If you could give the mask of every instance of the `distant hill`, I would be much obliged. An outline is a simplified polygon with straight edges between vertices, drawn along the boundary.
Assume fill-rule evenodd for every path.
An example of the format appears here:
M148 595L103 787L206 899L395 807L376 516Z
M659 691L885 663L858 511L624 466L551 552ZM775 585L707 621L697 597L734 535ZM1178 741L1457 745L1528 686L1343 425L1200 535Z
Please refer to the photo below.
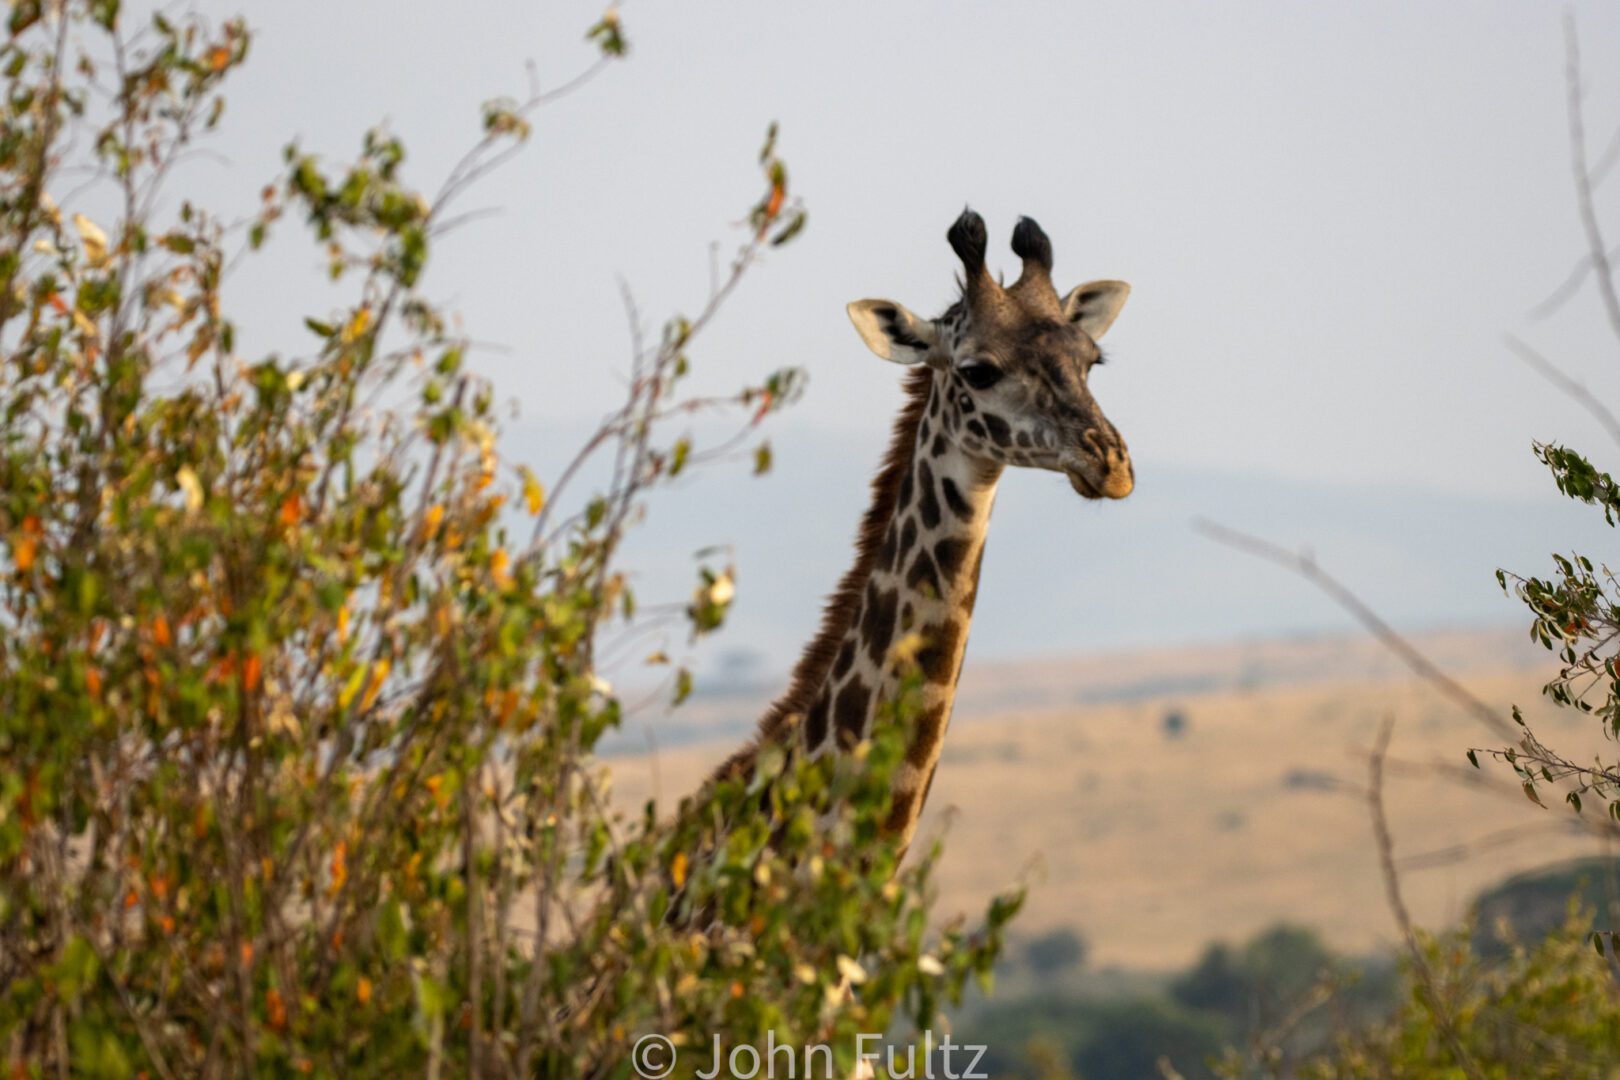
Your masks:
M1499 501L1447 492L1307 484L1294 480L1159 467L1149 458L1137 461L1138 489L1122 503L1103 505L1082 500L1056 475L1011 469L1003 482L989 539L967 670L984 661L1349 631L1353 626L1338 609L1303 581L1219 545L1191 529L1194 517L1209 517L1295 547L1310 547L1327 567L1397 625L1416 629L1478 624L1524 625L1523 606L1502 594L1493 577L1498 568L1544 573L1550 552L1577 547L1597 557L1614 548L1614 534L1598 516L1556 495L1550 483L1544 499ZM776 464L768 478L751 478L746 460L720 465L650 499L648 519L624 552L644 603L686 599L696 579L696 551L721 546L709 561L736 560L739 594L727 629L691 654L700 671L715 682L779 681L818 622L822 601L850 561L852 539L886 432L837 433L786 426L772 433ZM561 430L542 443L538 429L519 425L512 439L517 455L542 465L576 442ZM675 654L689 650L679 625L663 635L648 634L646 648L626 649L614 681L639 679L636 661L657 646Z

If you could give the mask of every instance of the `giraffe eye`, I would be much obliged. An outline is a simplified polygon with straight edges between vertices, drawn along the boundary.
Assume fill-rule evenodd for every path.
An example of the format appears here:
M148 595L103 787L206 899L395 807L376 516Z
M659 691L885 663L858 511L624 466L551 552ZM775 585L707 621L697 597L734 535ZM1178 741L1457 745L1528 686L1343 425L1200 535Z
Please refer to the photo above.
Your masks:
M1002 370L994 364L978 361L973 361L960 366L958 370L962 378L974 389L983 390L995 385L1003 376Z

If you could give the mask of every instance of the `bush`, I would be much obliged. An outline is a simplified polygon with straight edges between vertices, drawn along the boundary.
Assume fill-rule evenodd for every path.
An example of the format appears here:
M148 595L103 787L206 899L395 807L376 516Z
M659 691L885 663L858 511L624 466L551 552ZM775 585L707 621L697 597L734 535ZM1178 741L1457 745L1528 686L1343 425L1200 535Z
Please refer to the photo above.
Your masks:
M1238 949L1221 942L1208 947L1193 968L1170 985L1171 998L1190 1008L1208 1010L1225 1016L1242 1030L1259 1030L1277 1022L1327 976L1339 972L1343 965L1310 929L1281 924L1264 931Z
M1085 963L1087 949L1084 940L1071 929L1059 927L1025 941L1022 952L1025 963L1033 973L1042 978L1048 978L1070 968L1078 968Z
M1571 904L1562 927L1528 944L1511 943L1504 959L1492 964L1472 950L1468 928L1422 941L1423 952L1469 1068L1460 1065L1420 981L1407 969L1407 998L1388 1022L1340 1040L1333 1050L1304 1065L1296 1074L1309 1080L1415 1080L1419 1078L1480 1076L1503 1080L1542 1078L1609 1080L1620 1067L1620 996L1609 962L1590 946L1590 921Z
M720 401L683 395L690 348L730 289L724 283L697 317L670 319L657 343L635 356L627 399L580 452L615 456L608 486L570 502L499 458L496 392L463 368L468 341L422 288L451 201L526 135L539 99L488 105L477 145L433 198L411 185L401 140L372 131L351 164L335 167L294 145L252 219L235 226L190 201L165 218L152 209L172 164L223 117L225 83L250 52L246 26L156 15L140 35L125 35L116 0L73 0L60 7L18 1L0 57L8 88L0 121L0 981L0 1045L13 1075L585 1075L620 1069L639 1035L659 1031L679 1043L830 1042L847 1065L855 1032L885 1031L901 1014L924 1026L974 971L986 976L1015 897L995 903L984 931L930 930L925 896L933 854L902 871L880 827L900 746L885 729L853 767L765 756L757 775L704 790L666 822L653 806L629 822L608 811L592 746L620 721L621 703L593 666L603 636L643 616L615 556L649 489L698 462L668 424L702 406L730 406L745 432L794 396L801 380L783 371ZM224 276L289 216L307 225L353 302L302 321L309 348L251 359L221 301ZM803 227L771 135L760 157L766 180L729 279ZM685 614L696 636L721 625L734 587L725 567L708 567ZM609 57L626 51L622 28L611 14L590 35ZM674 673L670 692L684 698L691 678Z
M1214 1057L1230 1039L1229 1028L1220 1017L1184 1008L1176 1003L1153 997L1130 997L1118 1000L1085 1000L1043 997L1012 1003L991 1005L975 1015L971 1029L972 1041L989 1046L984 1063L995 1075L1019 1070L1050 1074L1065 1065L1086 1080L1133 1080L1160 1075L1156 1063L1164 1056L1189 1080L1212 1077L1204 1062Z

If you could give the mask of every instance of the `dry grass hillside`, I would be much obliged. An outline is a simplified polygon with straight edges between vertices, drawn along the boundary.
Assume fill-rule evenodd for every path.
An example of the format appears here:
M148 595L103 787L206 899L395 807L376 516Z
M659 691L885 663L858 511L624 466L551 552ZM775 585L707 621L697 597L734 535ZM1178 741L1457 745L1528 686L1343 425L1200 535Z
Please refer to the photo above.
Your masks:
M1489 732L1404 671L1375 645L1360 639L1316 639L996 665L970 662L921 835L948 828L947 852L939 878L941 913L978 909L995 889L1023 875L1033 884L1021 932L1071 925L1086 935L1096 964L1152 969L1185 966L1210 939L1238 939L1282 919L1313 925L1336 947L1359 952L1387 944L1393 935L1365 801L1367 753L1382 717L1396 719L1386 796L1408 903L1418 922L1436 927L1459 917L1476 891L1513 873L1570 856L1602 853L1601 843L1577 828L1566 808L1538 809L1500 767L1478 775L1463 760L1466 748L1494 746ZM1539 692L1549 656L1525 643L1521 631L1427 634L1420 645L1477 694L1495 704L1519 703L1545 739L1579 758L1602 741L1595 725L1543 705ZM616 791L631 806L653 794L666 801L691 789L734 742L729 737L613 761Z

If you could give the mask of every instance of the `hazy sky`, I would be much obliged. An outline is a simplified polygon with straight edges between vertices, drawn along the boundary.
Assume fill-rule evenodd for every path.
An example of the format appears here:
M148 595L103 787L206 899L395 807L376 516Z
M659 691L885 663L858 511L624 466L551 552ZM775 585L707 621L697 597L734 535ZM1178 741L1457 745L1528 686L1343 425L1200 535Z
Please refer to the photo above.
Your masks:
M953 265L942 231L965 202L986 214L1001 250L1017 213L1035 215L1055 240L1060 281L1119 276L1136 286L1096 391L1142 461L1489 492L1540 490L1522 447L1532 434L1569 429L1565 407L1499 347L1500 334L1561 279L1581 249L1566 165L1559 7L1539 4L724 3L624 5L632 57L539 118L532 148L471 200L505 211L449 242L435 280L460 302L479 338L512 348L482 361L537 419L598 411L612 399L626 347L616 275L626 278L650 316L696 307L707 280L707 243L739 239L729 228L758 192L753 154L770 119L782 122L782 149L812 214L805 239L764 266L698 357L720 385L785 362L811 369L813 392L789 425L883 429L894 404L894 372L862 350L841 310L845 300L877 293L932 314L949 300ZM581 35L600 9L591 3L432 3L281 1L243 4L259 35L234 100L228 154L244 187L275 170L281 134L329 155L348 156L366 125L383 118L408 139L420 183L436 181L474 132L480 100L524 87L526 59L556 83L591 60ZM1620 390L1620 350L1598 336L1587 304L1537 334L1569 364ZM1609 74L1620 51L1620 11L1593 3L1578 6L1591 72ZM1592 90L1594 143L1620 125L1620 79L1596 77Z
M1567 167L1560 7L1517 3L761 3L631 3L621 8L632 56L538 117L531 147L466 203L502 209L442 244L431 278L483 343L477 363L522 404L514 442L545 457L616 399L629 347L617 281L626 280L650 320L702 303L713 240L729 253L741 239L734 224L761 189L753 155L770 120L811 219L802 241L768 259L695 353L704 385L728 388L786 363L810 369L809 395L773 432L780 459L837 453L824 486L849 492L814 517L825 529L783 548L821 584L788 598L805 628L842 562L867 479L898 401L897 371L865 351L841 310L850 298L884 294L931 315L951 300L954 261L942 233L965 202L989 218L998 265L1017 269L1006 243L1017 214L1036 216L1054 240L1058 286L1117 276L1135 286L1093 390L1131 445L1144 495L1159 475L1276 478L1280 492L1395 489L1463 494L1521 508L1549 498L1546 477L1526 452L1531 438L1562 437L1604 451L1594 427L1503 349L1503 331L1523 333L1602 392L1620 401L1620 352L1588 297L1541 325L1524 319L1583 251ZM257 32L252 61L240 77L210 180L214 196L247 208L290 137L334 160L349 157L366 127L383 118L411 147L410 177L430 191L474 136L481 100L524 90L526 60L554 85L593 60L581 34L601 11L595 3L250 2L205 7L245 11ZM318 285L310 250L285 243L234 281L246 353L301 347L300 315L340 302ZM1588 65L1593 155L1620 123L1620 10L1576 4ZM1002 493L1027 518L1050 500L1075 526L1079 565L1089 522L1132 522L1125 507L1079 507L1060 478L1013 478ZM751 492L764 514L783 511L796 497L792 472ZM1293 534L1282 494L1271 515L1242 521L1294 542L1333 539ZM1221 512L1190 497L1154 527L1184 529L1186 514ZM1620 178L1600 198L1620 203Z

